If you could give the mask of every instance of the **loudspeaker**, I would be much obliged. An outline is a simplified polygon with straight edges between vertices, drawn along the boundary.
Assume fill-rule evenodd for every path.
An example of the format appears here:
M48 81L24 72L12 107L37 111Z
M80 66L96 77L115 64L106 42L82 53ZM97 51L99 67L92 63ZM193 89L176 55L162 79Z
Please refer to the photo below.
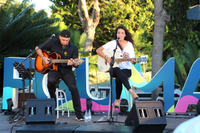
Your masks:
M125 121L125 125L130 126L135 126L133 132L142 133L146 132L151 133L162 133L162 132L167 124L165 112L164 114L163 109L163 105L161 101L135 101L133 104L133 106L128 116Z
M46 124L55 124L55 118L56 120L55 113L55 101L52 97L52 99L29 99L27 100L26 111L26 124L39 124L37 123Z

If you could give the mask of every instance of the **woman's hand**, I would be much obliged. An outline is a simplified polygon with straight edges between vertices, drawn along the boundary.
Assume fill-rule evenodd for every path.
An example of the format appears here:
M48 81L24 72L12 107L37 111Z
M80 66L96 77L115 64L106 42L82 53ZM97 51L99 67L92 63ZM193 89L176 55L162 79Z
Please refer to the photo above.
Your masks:
M111 63L112 58L111 60L111 58L107 56L105 59L106 62L104 63Z
M135 64L137 62L136 58L132 58L131 63Z

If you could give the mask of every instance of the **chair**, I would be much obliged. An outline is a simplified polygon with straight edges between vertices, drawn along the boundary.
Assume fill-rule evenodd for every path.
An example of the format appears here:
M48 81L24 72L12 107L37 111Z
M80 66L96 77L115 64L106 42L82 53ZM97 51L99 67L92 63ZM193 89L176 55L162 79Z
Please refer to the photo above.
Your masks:
M57 112L57 119L59 119L59 111L62 111L62 116L64 116L64 110L67 110L68 112L68 117L70 117L69 106L68 108L67 98L64 90L62 89L60 89L56 88L56 94L57 100L56 98L57 104L56 110ZM64 99L66 103L66 107L63 106L63 101ZM59 102L61 102L61 107L59 107Z

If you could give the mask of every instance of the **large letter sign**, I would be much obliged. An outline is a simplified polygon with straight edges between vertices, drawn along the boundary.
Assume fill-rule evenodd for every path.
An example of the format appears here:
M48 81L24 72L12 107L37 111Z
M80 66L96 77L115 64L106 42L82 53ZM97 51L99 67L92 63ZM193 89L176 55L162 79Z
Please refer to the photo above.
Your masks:
M182 93L177 104L176 109L175 107L175 112L178 112L185 113L188 107L188 105L193 104L195 104L195 106L200 98L200 93L198 92L194 92L197 85L200 77L200 73L199 69L200 65L200 58L196 60L193 64L188 75L187 79L183 88Z
M198 59L194 62L188 75L187 79L183 88L182 93L176 107L174 107L174 81L175 59L171 57L164 65L151 80L148 84L137 70L137 66L133 65L132 71L132 75L129 80L131 85L140 89L145 92L150 92L154 90L163 82L164 104L164 111L166 112L185 113L189 104L196 104L200 98L200 93L194 92L199 80L200 76L199 65L200 67L200 59ZM77 86L80 94L82 110L86 110L86 99L91 97L92 101L92 110L97 111L101 108L101 111L108 110L109 106L109 100L110 94L103 98L99 100L94 98L91 93L91 89L89 86L89 63L88 58L82 58L85 62L76 69ZM4 74L3 97L3 109L7 109L7 99L12 98L14 102L14 107L17 108L18 94L18 89L22 87L22 81L18 73L14 68L13 64L15 61L22 62L25 58L8 57L4 59ZM35 72L33 79L33 87L34 93L37 99L44 99L49 98L47 86L47 80L46 75ZM59 85L59 88L64 88L67 96L67 101L71 111L73 107L71 94L66 86L62 80ZM29 68L29 60L24 62L25 67ZM29 82L27 79L25 83L27 89ZM31 64L32 68L34 68L34 58ZM113 90L115 90L115 82L113 82ZM113 91L113 97L117 94ZM108 87L106 91L111 90ZM114 102L114 97L111 101ZM121 99L124 96L122 95ZM125 90L127 89L122 89Z

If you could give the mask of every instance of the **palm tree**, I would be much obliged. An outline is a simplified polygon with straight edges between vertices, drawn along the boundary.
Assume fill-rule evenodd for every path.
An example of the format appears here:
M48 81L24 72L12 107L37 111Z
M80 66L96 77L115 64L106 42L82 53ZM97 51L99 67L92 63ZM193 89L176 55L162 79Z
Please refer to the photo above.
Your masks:
M58 26L54 26L52 25L60 19L56 18L49 18L48 19L47 14L44 10L38 11L40 12L35 12L34 7L34 5L28 5L25 0L20 4L14 3L10 1L8 1L0 7L0 68L4 60L3 59L4 57L13 56L27 56L31 51L33 49L38 45L46 41L52 34L53 33L58 33L59 35L59 28Z
M59 27L54 23L59 21L59 19L57 18L49 18L48 19L47 14L44 10L38 11L40 12L35 12L34 7L34 5L28 5L28 0L24 0L22 3L18 3L12 0L8 0L0 6L0 76L2 80L0 82L0 96L1 96L3 88L3 67L4 57L10 57L8 56L17 57L15 56L21 57L25 57L29 55L35 47L36 46L43 43L47 40L48 40L52 33L59 34Z

